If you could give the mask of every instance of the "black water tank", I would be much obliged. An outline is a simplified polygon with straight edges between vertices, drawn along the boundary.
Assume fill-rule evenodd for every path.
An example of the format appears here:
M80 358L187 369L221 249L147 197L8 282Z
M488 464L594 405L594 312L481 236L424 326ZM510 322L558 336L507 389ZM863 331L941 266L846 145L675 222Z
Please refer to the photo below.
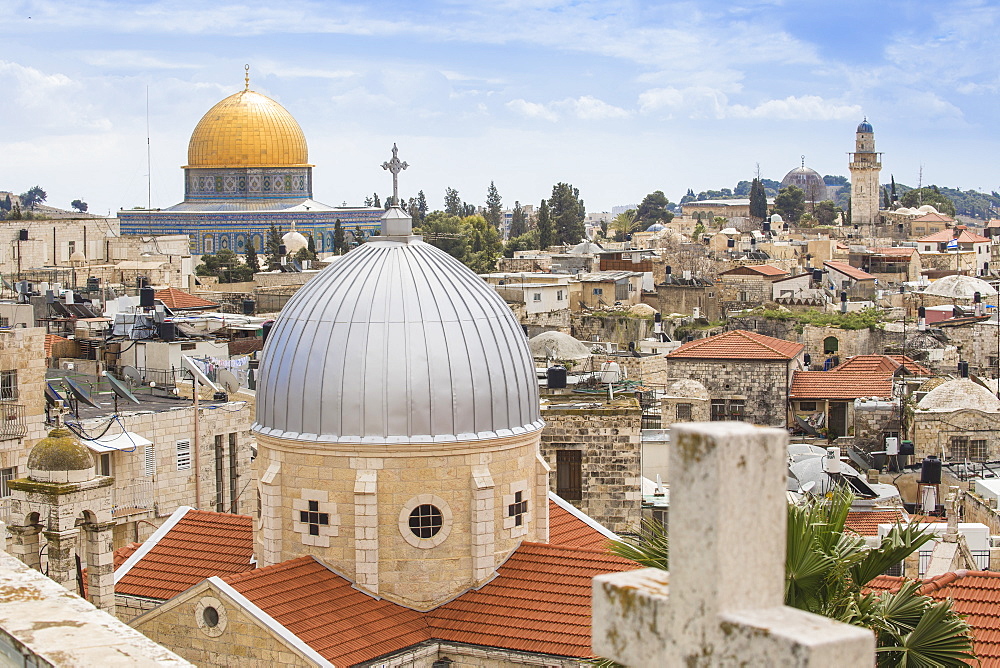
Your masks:
M899 448L899 455L906 456L910 456L914 455L914 443L910 440L901 440Z
M286 245L282 244L280 245L279 246L279 256L284 256L287 254L287 250Z
M735 246L735 240L731 238L727 240L727 247L730 248L734 248Z
M20 229L19 232L19 240L22 241L28 241L28 230L26 229Z
M803 361L805 366L809 366L811 363L811 355L807 352L804 356Z
M147 287L142 287L140 290L140 307L145 308L151 308L155 306L155 289Z
M141 289L148 286L148 278L145 276L136 276L137 289Z
M255 310L255 301L251 299L244 299L242 302L242 310L243 314L248 316L253 314Z
M547 387L550 389L562 389L567 387L567 371L565 367L561 365L553 365L547 369L546 375L547 383Z
M942 465L940 460L934 455L930 455L923 460L921 467L921 476L919 482L926 484L934 484L939 485L941 482L941 475Z
M918 308L918 318L921 319L925 319L926 317L926 311L925 307L922 306Z
M273 327L274 321L268 321L262 324L262 341L266 343L266 341Z
M813 269L812 274L812 280L818 283L822 281L822 277L823 271L820 269Z
M176 328L173 322L161 322L158 327L158 333L160 338L165 341L174 341L176 338Z

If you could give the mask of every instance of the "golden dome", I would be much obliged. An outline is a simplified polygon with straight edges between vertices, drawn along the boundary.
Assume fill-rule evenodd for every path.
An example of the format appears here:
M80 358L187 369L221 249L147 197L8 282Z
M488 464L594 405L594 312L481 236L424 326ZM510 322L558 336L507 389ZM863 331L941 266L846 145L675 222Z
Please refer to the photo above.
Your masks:
M209 110L198 123L190 139L188 153L188 167L269 167L308 166L308 151L305 137L299 125L288 111L274 100L253 91L246 90L227 97Z

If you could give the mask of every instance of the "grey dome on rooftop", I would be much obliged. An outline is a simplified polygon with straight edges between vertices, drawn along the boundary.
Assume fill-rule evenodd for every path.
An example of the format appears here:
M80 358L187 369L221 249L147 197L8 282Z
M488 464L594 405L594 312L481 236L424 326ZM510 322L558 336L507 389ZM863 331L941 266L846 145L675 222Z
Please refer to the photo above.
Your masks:
M790 186L794 186L800 188L805 194L806 201L820 201L826 199L826 185L821 175L813 169L803 166L795 168L786 174L780 184L781 189Z
M496 291L450 255L412 236L368 241L322 271L297 292L278 316L261 356L255 431L278 438L335 443L420 443L492 439L541 429L537 380L526 337L512 312Z

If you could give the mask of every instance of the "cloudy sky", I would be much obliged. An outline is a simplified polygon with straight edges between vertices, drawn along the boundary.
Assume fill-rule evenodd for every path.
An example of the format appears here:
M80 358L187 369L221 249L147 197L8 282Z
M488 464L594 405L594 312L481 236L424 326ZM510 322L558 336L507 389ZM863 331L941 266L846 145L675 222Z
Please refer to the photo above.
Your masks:
M492 179L506 203L540 201L559 180L578 186L590 212L634 202L660 188L675 202L688 190L730 187L756 173L776 180L804 160L822 174L847 174L847 152L853 149L854 129L866 114L875 127L877 148L885 152L883 177L915 186L922 168L924 182L985 191L1000 189L997 95L1000 90L1000 7L995 1L891 0L693 2L534 0L367 2L308 1L250 2L0 0L0 189L20 192L39 183L56 207L82 197L96 214L147 203L147 173L151 173L152 206L168 206L181 200L188 137L201 116L218 100L243 88L243 64L250 63L252 88L278 100L297 118L308 138L317 199L328 204L361 204L366 194L391 191L391 182L380 167L395 140L411 168L400 177L404 198L423 188L433 209L442 207L444 188L455 187L468 202L482 203ZM147 169L147 90L151 169Z

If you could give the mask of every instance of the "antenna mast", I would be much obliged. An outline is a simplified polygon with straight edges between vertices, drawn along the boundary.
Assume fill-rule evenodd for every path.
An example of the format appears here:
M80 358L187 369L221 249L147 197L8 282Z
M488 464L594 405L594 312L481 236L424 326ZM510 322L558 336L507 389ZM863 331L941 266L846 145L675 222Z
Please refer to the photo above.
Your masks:
M150 136L149 111L149 87L147 84L146 91L146 119L147 141L147 210L151 210L151 159Z

